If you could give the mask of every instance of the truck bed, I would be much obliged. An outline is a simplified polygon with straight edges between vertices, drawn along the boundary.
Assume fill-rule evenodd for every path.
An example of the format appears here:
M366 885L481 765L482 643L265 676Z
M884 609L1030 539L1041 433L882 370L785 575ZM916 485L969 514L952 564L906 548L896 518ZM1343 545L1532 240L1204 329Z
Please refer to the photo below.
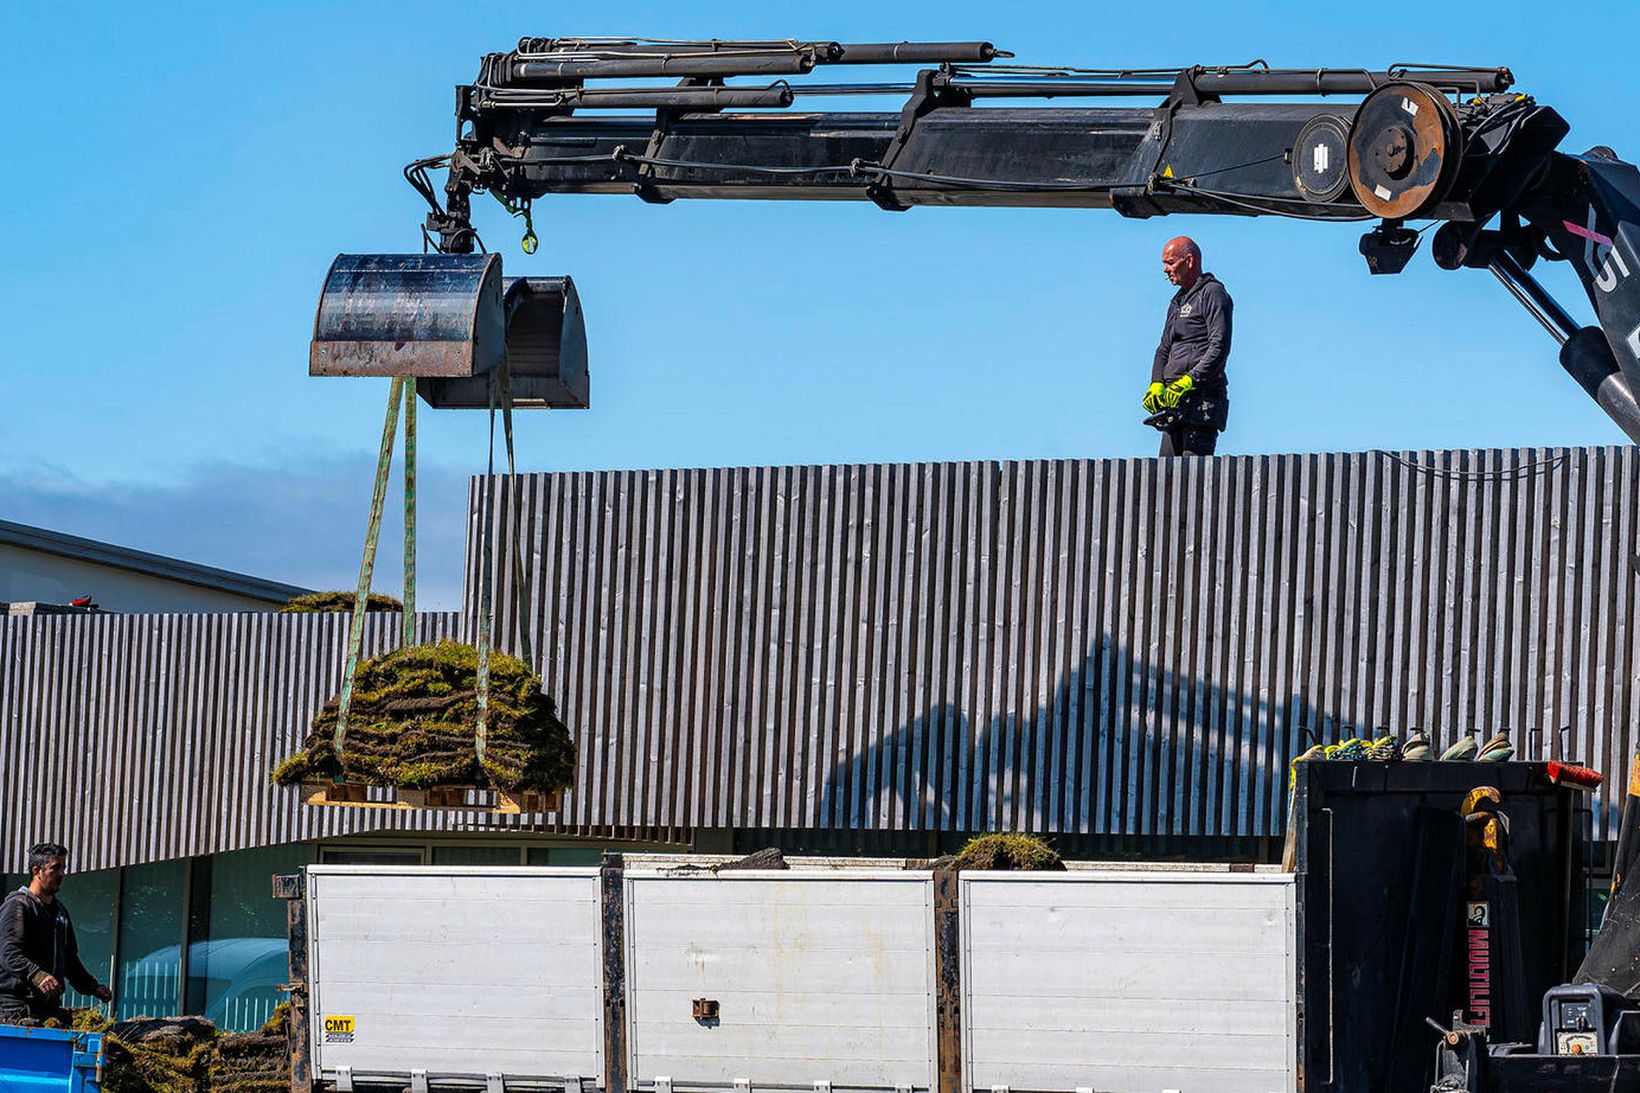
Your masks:
M1295 1089L1297 984L1294 877L1273 871L1105 866L1054 873L944 873L945 895L929 870L818 863L784 871L713 871L707 861L637 861L612 876L607 868L473 868L312 866L306 872L310 1052L315 1081L332 1086L501 1086L684 1093L765 1089L919 1093L942 1088L940 1067L959 1068L962 1088L985 1091L1178 1090L1255 1093Z

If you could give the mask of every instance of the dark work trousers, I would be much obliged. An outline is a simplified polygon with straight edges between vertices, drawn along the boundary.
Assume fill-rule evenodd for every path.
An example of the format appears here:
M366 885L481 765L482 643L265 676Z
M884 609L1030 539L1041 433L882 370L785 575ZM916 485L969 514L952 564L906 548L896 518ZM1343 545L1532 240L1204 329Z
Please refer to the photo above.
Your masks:
M1184 423L1179 423L1162 430L1159 456L1166 457L1189 455L1211 455L1215 452L1218 430Z
M55 1017L67 1027L69 1015L59 1004L37 997L28 1001L8 995L0 995L0 1024L40 1024Z

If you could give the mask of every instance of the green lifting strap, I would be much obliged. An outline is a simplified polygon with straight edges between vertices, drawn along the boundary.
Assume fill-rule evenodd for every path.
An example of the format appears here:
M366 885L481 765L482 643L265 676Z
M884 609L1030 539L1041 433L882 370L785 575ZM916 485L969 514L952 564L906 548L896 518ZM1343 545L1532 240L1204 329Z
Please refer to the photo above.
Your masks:
M485 760L487 745L493 571L492 558L492 533L494 478L494 440L497 397L502 374L492 370L488 387L489 437L487 464L478 541L480 554L480 596L477 641L477 656L475 754L481 766Z
M487 745L490 663L493 642L494 528L496 513L494 502L495 479L494 456L495 419L498 400L502 411L508 473L512 568L513 620L517 628L523 660L534 671L534 656L524 609L526 602L520 537L521 495L518 489L513 428L509 361L504 351L501 366L491 373L489 389L489 441L479 540L481 552L480 597L477 644L477 723L475 729L475 752L480 764L484 761Z
M415 612L416 556L417 551L416 530L416 450L417 438L416 415L417 385L415 379L406 379L403 390L404 439L404 486L403 513L404 521L403 584L403 645L407 647L417 643Z
M513 619L516 627L522 656L531 673L536 670L527 609L529 600L527 589L521 536L522 528L523 499L516 471L512 418L513 402L510 390L510 362L504 352L502 366L501 395L507 463L511 529Z
M359 581L349 634L343 681L333 745L339 766L346 734L347 722L362 645L365 615L373 571L401 401L407 380L397 376L393 380L389 395L359 577Z

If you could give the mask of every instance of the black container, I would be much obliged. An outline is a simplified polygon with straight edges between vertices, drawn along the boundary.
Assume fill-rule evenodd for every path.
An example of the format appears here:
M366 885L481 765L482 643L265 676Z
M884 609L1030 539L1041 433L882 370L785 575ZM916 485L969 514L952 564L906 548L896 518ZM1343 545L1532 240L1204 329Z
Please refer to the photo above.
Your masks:
M1471 995L1461 970L1472 894L1466 891L1464 800L1478 787L1495 787L1502 801L1490 808L1507 819L1507 875L1488 880L1492 1042L1536 1040L1539 1003L1547 989L1570 980L1584 948L1585 894L1581 863L1588 814L1583 793L1551 784L1542 763L1406 762L1387 763L1322 761L1299 763L1295 794L1300 1088L1307 1092L1372 1093L1428 1090L1439 1037L1427 1020L1446 1026Z

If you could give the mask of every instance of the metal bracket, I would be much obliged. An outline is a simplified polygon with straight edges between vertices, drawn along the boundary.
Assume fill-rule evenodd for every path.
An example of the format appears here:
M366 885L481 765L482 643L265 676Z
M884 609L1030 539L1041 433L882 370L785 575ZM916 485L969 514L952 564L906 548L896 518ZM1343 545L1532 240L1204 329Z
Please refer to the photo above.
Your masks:
M1210 102L1220 102L1219 96L1201 92L1195 82L1195 78L1202 70L1198 67L1192 67L1179 72L1167 101L1169 107L1184 105L1198 106Z
M604 1093L627 1093L626 985L623 862L622 854L605 852L599 874L599 905L601 925L601 964L603 996L603 1025Z
M832 1083L828 1080L818 1080L813 1083L814 1093L832 1093Z
M655 124L644 153L646 159L658 158L665 140L675 119L685 113L717 113L721 111L702 107L683 108L671 107L657 107L655 114ZM635 195L648 204L667 204L676 199L658 195L654 189L654 166L641 162L637 167L637 180L633 183ZM677 84L679 88L725 86L722 77L686 77Z
M411 1093L428 1093L429 1087L427 1071L423 1069L411 1069L410 1074L410 1087Z
M1180 72L1166 101L1156 109L1147 138L1155 140L1155 152L1142 191L1137 187L1120 187L1112 190L1113 206L1122 216L1144 218L1165 212L1149 199L1159 185L1168 183L1162 173L1166 168L1166 159L1171 143L1174 118L1180 106L1196 106L1220 101L1217 96L1202 93L1194 82L1200 68L1191 68Z
M732 1081L734 1093L750 1093L751 1084L749 1078L737 1078Z
M673 1093L672 1078L669 1076L657 1076L654 1080L654 1093Z
M486 1088L486 1093L504 1093L505 1089L505 1082L502 1074L498 1072L487 1072L485 1076Z
M335 1089L337 1093L352 1093L354 1086L351 1066L339 1066L336 1072Z
M970 106L972 99L950 87L950 75L939 70L927 69L919 72L911 95L902 109L899 124L883 155L880 167L892 170L920 119L935 109L947 106ZM883 174L865 188L865 195L881 208L890 211L904 211L910 207L899 201L894 194L893 178Z

